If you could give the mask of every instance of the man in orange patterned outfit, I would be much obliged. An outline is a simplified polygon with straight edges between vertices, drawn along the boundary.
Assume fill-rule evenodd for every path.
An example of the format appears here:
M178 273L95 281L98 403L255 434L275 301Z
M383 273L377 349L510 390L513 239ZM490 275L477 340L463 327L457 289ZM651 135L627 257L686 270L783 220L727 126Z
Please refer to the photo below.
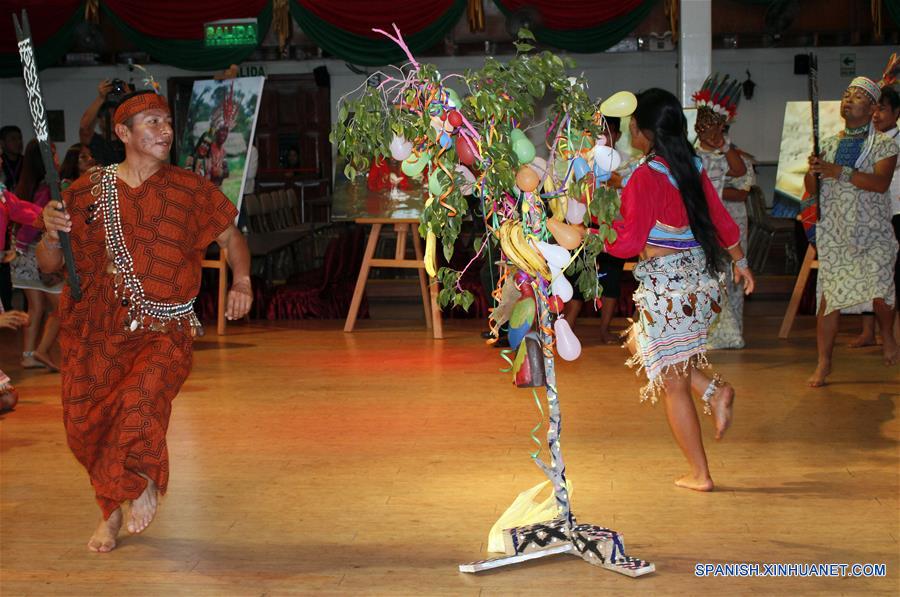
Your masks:
M189 373L192 360L192 338L199 325L192 308L200 285L201 260L208 245L215 240L226 251L234 277L227 299L226 314L231 320L245 316L252 304L247 243L233 223L237 213L230 201L210 182L193 173L167 164L173 134L168 103L153 91L131 94L120 105L114 115L115 131L127 149L124 162L89 171L64 191L65 213L57 210L61 205L52 201L42 213L47 231L37 251L42 271L58 271L64 264L57 231L69 231L84 298L74 303L66 289L61 300L62 398L68 446L88 472L103 516L87 547L94 552L111 552L124 519L122 505L129 509L126 527L134 534L143 531L155 516L159 495L166 492L169 470L166 436L172 402Z

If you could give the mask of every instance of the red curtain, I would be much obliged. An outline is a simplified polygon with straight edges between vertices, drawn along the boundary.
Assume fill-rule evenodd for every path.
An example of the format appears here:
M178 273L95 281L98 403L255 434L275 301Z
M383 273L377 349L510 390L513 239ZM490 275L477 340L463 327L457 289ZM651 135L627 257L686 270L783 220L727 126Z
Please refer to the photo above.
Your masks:
M145 34L158 38L186 40L203 38L203 23L223 19L256 18L271 0L102 0L104 5L129 26Z
M61 29L73 16L75 10L83 10L83 0L2 0L0 4L0 54L18 54L17 41L11 15L14 13L20 15L23 8L27 10L34 46L41 46Z
M541 16L540 26L556 30L566 30L591 28L630 13L642 5L644 0L536 0L495 0L496 4L501 5L504 12L511 13L523 8L535 8Z
M346 32L375 39L385 39L379 34L372 32L373 27L393 33L392 23L396 23L404 37L423 30L445 15L455 3L454 0L420 0L416 2L402 2L383 0L343 0L339 1L309 0L294 0L302 7L320 19Z

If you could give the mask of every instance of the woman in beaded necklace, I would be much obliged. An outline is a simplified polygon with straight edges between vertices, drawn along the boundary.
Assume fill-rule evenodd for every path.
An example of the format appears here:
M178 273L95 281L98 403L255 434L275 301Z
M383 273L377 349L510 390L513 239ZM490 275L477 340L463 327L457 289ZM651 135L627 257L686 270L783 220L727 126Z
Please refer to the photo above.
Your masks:
M899 350L892 331L895 296L893 269L897 253L897 241L891 226L889 189L897 159L898 147L894 141L873 127L871 121L881 90L875 82L865 77L857 77L851 83L841 99L841 114L845 121L845 130L823 141L821 156L809 156L810 169L804 181L809 194L815 194L816 174L821 178L820 213L816 234L819 265L817 281L818 310L817 327L818 364L808 383L812 387L823 386L832 370L832 356L841 311L856 313L874 310L883 334L883 356L886 366L896 365Z

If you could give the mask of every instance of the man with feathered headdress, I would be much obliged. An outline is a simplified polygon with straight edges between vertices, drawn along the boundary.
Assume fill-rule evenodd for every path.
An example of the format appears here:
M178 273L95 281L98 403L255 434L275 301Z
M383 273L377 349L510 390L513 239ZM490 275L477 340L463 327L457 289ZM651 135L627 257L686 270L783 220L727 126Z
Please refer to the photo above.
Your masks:
M752 182L752 163L745 159L725 134L726 128L736 116L738 104L742 93L741 82L726 75L722 78L716 73L706 79L700 90L693 95L697 112L695 149L710 179L729 213L739 227L742 248L746 253L748 220L746 205L747 193L726 193L726 186L735 186L748 191ZM711 349L743 348L743 287L735 285L729 276L726 282L725 304L722 311L710 328L708 344Z

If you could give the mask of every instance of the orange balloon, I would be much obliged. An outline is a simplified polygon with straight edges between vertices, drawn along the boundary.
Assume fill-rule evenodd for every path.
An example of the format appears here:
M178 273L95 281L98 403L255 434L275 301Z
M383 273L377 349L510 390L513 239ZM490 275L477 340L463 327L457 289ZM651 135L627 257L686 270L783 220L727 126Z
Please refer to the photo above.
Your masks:
M547 227L558 244L568 250L573 250L582 244L582 235L578 227L567 224L559 221L554 218L547 218Z
M523 166L518 169L516 176L516 185L522 192L532 192L536 189L540 182L540 178L534 170L527 166Z

